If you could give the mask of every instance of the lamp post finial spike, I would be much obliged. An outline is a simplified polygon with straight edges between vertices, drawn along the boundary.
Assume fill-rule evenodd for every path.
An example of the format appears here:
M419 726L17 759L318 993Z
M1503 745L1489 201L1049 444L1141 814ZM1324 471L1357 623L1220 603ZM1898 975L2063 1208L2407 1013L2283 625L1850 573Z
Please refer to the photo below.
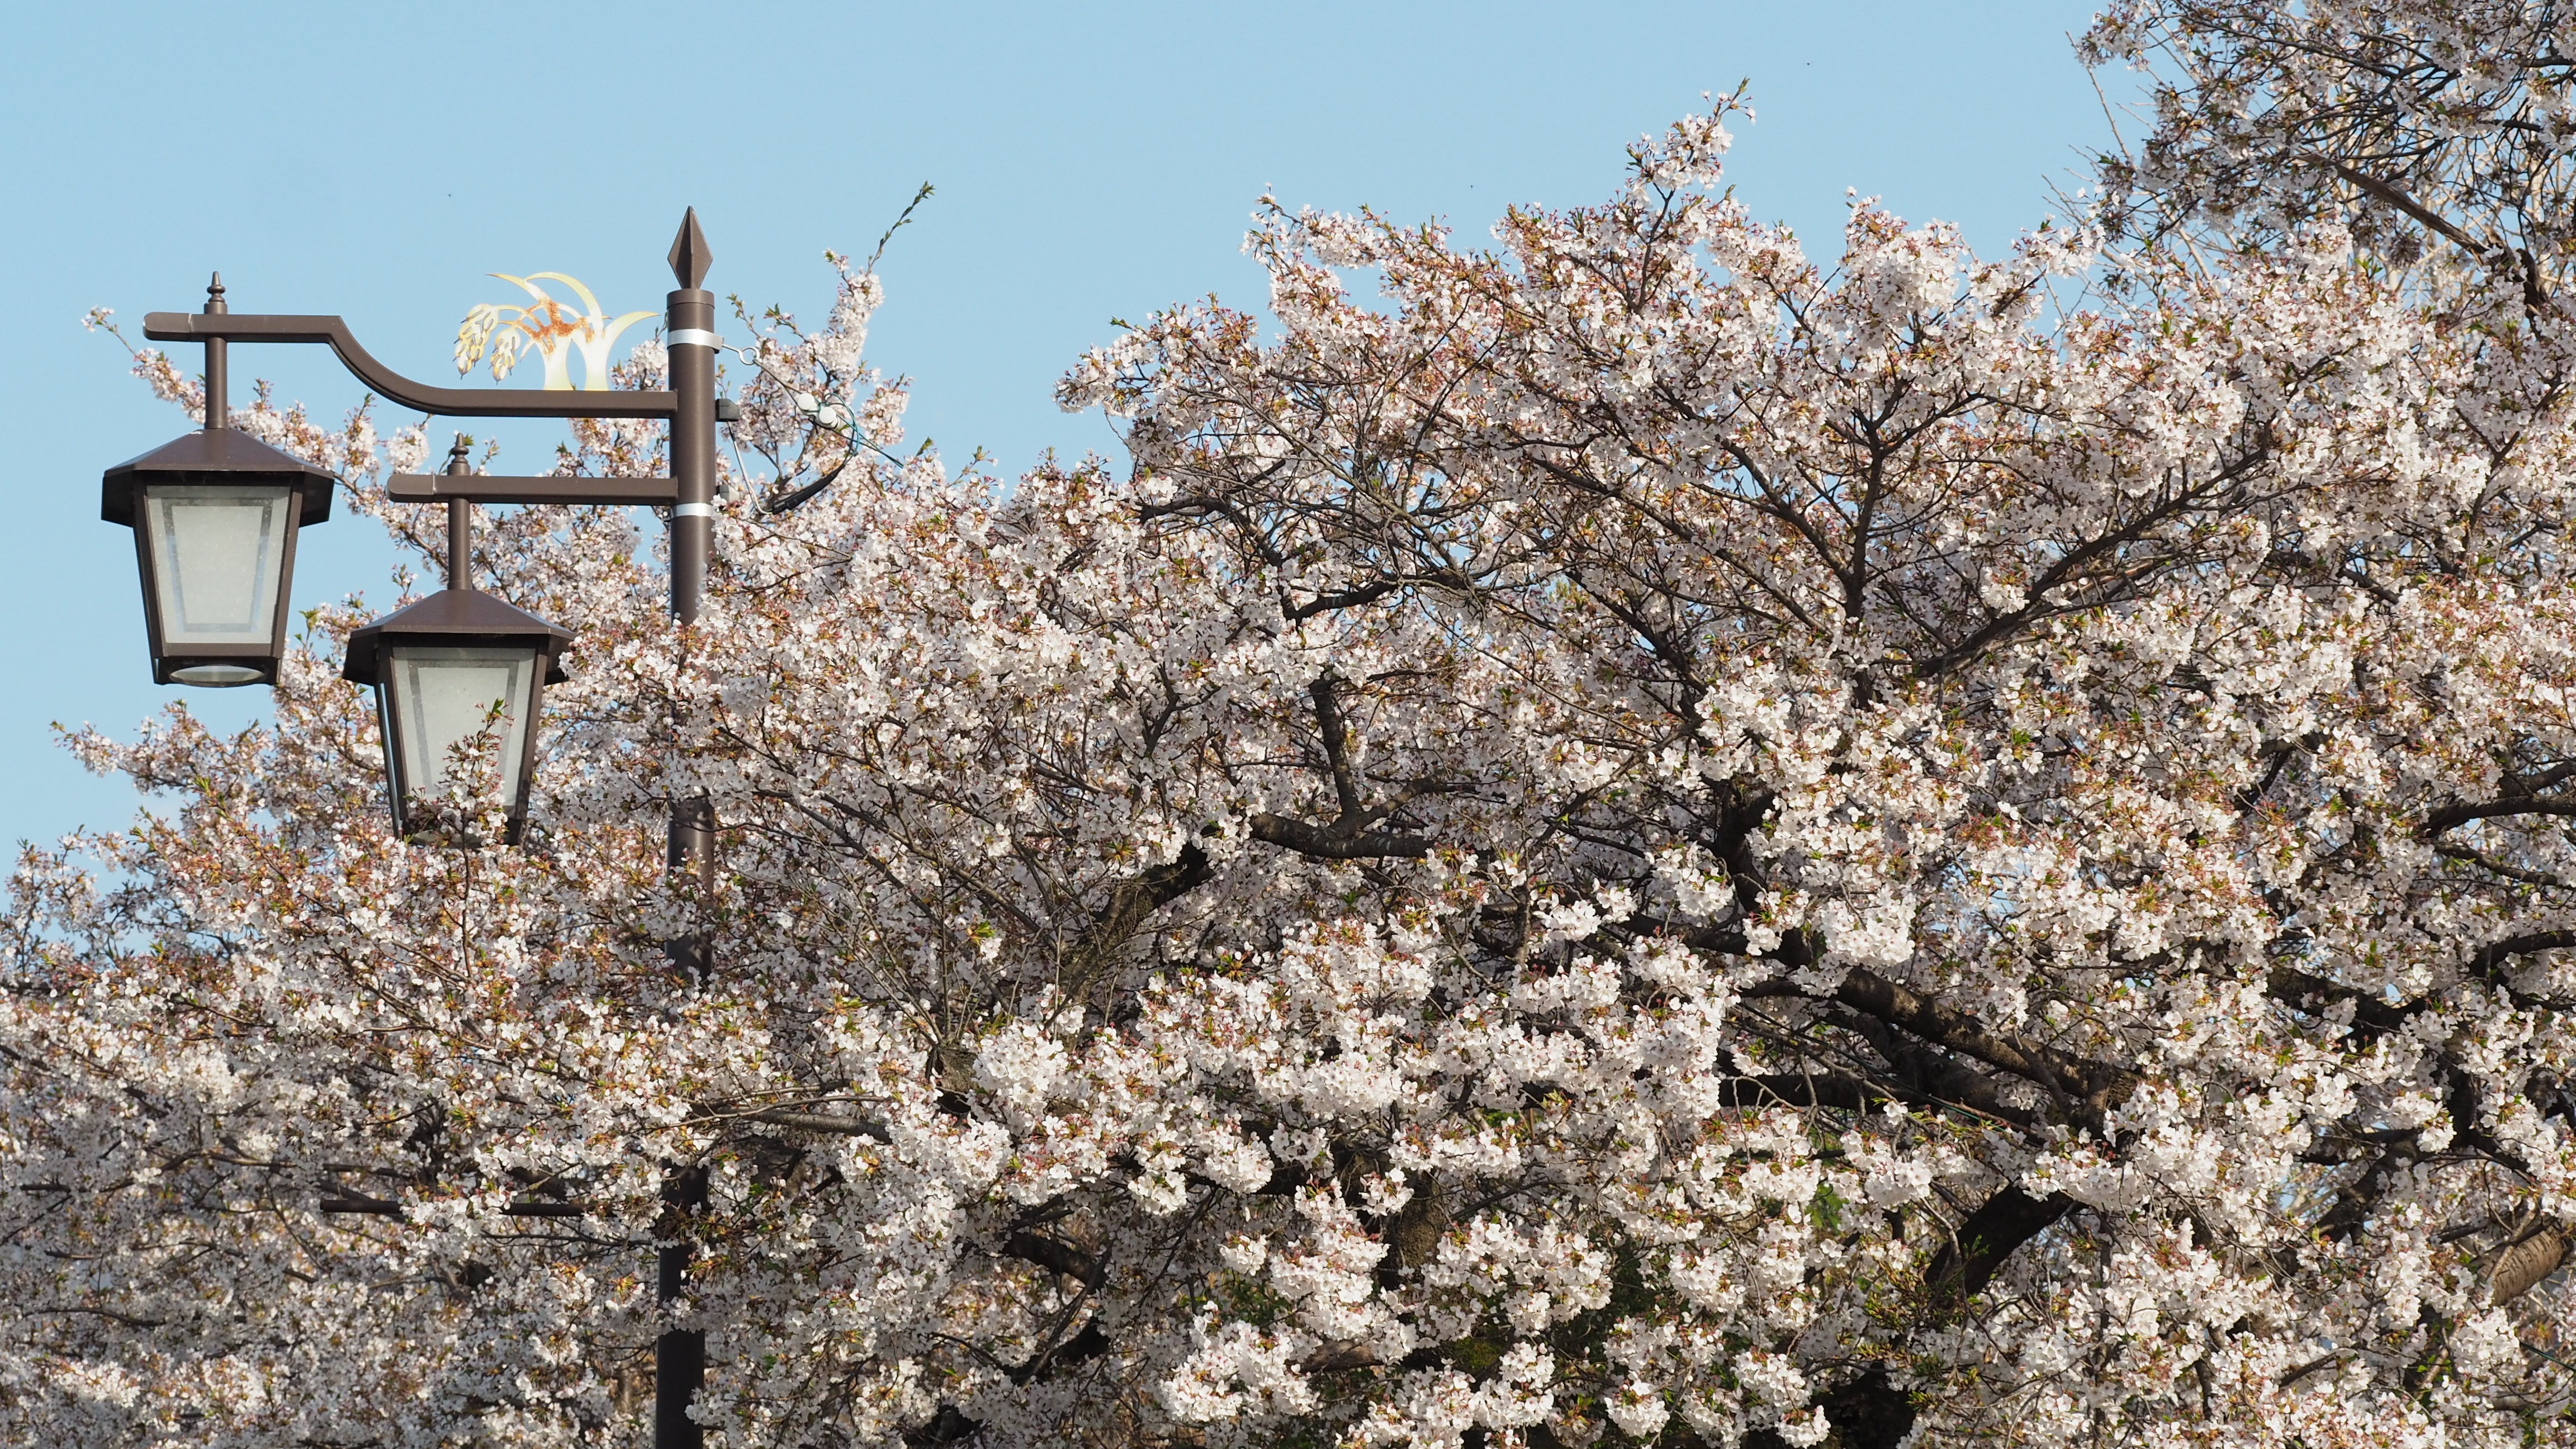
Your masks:
M693 290L701 287L712 259L711 252L694 210L691 206L686 212L667 259L680 288Z

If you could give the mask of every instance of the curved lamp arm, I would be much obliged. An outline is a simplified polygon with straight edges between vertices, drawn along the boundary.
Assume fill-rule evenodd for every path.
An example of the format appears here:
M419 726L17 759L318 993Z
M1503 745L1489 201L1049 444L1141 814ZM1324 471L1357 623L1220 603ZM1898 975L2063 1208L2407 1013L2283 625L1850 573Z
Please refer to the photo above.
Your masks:
M318 315L151 312L144 318L144 336L153 341L205 341L218 338L239 342L328 344L352 373L378 395L399 406L429 414L454 417L617 418L673 418L679 405L672 391L572 391L541 389L469 389L435 386L408 379L379 363L356 342L343 319L335 315Z

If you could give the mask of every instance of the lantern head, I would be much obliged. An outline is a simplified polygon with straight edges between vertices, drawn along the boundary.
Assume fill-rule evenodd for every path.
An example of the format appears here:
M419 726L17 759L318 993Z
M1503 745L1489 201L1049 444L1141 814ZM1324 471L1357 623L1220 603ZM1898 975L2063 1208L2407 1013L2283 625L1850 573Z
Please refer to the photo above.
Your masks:
M388 796L396 832L407 839L463 845L483 844L452 803L494 790L505 814L504 843L516 844L523 833L542 687L566 679L559 659L572 634L479 591L449 588L352 632L343 677L375 688L386 757Z
M134 529L155 682L212 686L274 683L285 648L294 553L299 527L328 519L335 476L234 430L199 430L107 470L102 483L102 518Z

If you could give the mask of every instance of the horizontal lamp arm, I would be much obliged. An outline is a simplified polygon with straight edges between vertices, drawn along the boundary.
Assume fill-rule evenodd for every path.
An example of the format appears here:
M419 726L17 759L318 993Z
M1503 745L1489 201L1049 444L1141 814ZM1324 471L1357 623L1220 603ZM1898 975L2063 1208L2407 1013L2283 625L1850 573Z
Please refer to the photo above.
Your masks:
M396 473L389 480L387 500L399 503L432 503L459 500L482 504L624 505L673 506L677 500L676 482L666 477L540 477L439 473L422 474Z
M384 366L358 345L342 318L330 315L151 312L144 318L144 336L153 341L205 341L218 338L240 342L328 344L350 371L375 393L404 408L449 417L616 418L672 418L677 410L677 394L667 390L607 391L536 389L469 389L434 386L410 380Z

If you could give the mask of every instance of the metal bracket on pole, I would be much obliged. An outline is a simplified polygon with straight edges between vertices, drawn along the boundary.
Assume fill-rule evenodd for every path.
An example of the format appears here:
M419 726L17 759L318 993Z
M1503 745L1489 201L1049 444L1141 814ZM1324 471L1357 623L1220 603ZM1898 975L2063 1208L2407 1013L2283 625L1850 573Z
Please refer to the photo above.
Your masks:
M677 498L676 484L668 478L550 476L544 477L432 474L392 474L386 494L390 502L433 503L460 500L484 504L673 506Z

